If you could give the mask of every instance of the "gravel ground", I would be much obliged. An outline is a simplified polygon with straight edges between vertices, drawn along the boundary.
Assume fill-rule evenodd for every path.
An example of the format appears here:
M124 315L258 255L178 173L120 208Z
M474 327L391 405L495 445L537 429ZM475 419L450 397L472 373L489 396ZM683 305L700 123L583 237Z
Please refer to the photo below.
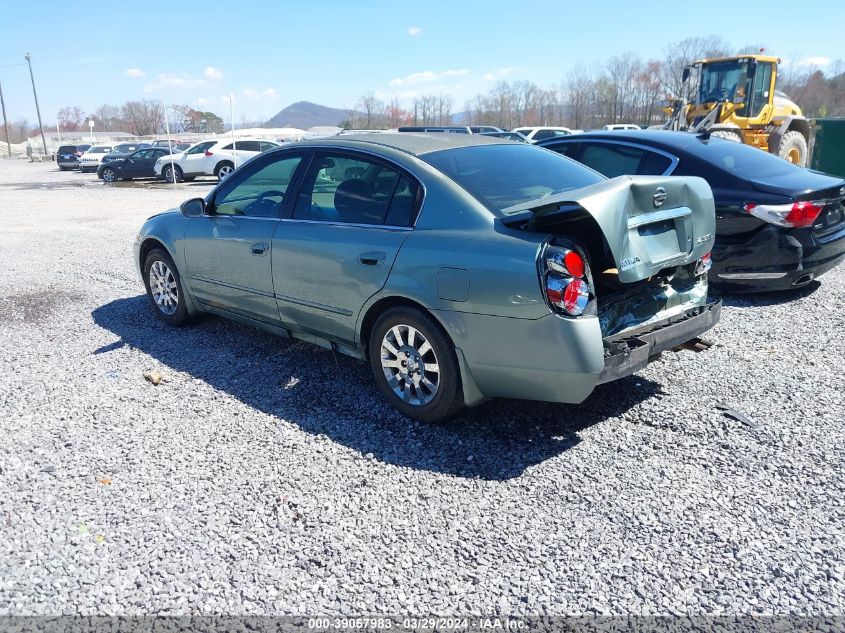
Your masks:
M187 329L165 328L149 312L131 260L132 238L145 217L208 190L212 181L172 187L152 184L105 186L89 175L57 172L53 165L0 162L0 614L172 614L723 614L844 614L845 605L845 424L843 408L845 266L800 293L727 300L721 323L709 336L718 344L703 353L669 353L636 376L602 387L581 406L497 400L470 411L451 424L430 426L405 420L380 400L365 366L303 343L283 340L216 318ZM744 423L725 416L715 406L722 401L746 416ZM156 387L142 377L149 370L160 370L165 380Z

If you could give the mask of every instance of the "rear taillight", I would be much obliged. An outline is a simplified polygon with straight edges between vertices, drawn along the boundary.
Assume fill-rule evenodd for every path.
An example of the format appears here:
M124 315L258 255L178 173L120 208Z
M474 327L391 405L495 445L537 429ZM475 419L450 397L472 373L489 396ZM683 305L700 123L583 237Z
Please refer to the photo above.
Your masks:
M700 258L696 264L694 273L696 277L705 274L711 269L712 265L711 253L708 252Z
M583 257L576 250L554 245L547 245L543 252L541 264L542 268L541 272L545 295L549 305L553 311L571 316L581 315L589 304L591 291L589 281L585 278L586 272L586 265Z
M803 201L789 204L773 205L750 203L745 204L743 208L747 213L767 222L784 227L794 228L811 226L821 212L824 206L823 202L813 202Z
M213 154L213 152L206 150L204 155L207 157L211 157Z

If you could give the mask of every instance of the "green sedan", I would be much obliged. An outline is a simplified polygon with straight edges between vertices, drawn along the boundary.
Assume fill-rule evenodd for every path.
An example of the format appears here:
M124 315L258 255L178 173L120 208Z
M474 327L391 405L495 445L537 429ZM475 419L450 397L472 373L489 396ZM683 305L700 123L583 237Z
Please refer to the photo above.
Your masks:
M707 273L714 232L714 196L704 180L691 177L621 177L610 180L556 153L522 143L475 135L384 133L304 142L260 155L237 170L206 197L187 200L179 209L153 216L141 227L133 252L153 310L163 321L178 327L200 313L211 313L347 354L369 363L380 391L395 408L416 420L435 421L496 396L578 404L599 384L637 372L661 352L697 337L719 321L720 303L707 300Z

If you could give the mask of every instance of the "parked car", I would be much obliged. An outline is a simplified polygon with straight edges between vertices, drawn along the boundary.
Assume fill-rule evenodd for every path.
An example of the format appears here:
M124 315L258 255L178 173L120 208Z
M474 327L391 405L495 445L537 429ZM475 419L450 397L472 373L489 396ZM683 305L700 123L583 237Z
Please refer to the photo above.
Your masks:
M193 143L174 141L170 141L166 140L154 140L150 146L155 147L159 147L170 148L173 153L177 153L185 150L191 147Z
M80 172L85 173L91 171L96 171L104 156L108 154L112 150L112 146L100 145L102 146L93 146L81 155L79 162Z
M182 325L199 312L213 313L369 361L380 392L400 412L419 420L434 421L493 396L579 403L599 384L638 371L659 353L700 335L719 319L720 303L708 303L706 271L714 227L712 192L702 178L606 178L558 154L527 145L478 135L428 134L385 134L307 141L268 152L245 164L204 198L189 199L177 210L153 216L140 228L133 254L154 312L167 324Z
M156 177L154 166L157 160L170 154L166 147L148 147L134 152L122 158L117 158L108 162L102 162L97 171L98 178L108 183L114 182L118 180L131 180L135 178L152 178Z
M597 132L543 142L542 146L562 153L609 177L628 174L701 176L709 182L714 192L716 211L716 241L712 255L711 283L723 291L759 291L780 290L804 286L838 264L845 256L845 180L802 168L750 146L714 137L661 130L632 132Z
M122 143L115 146L114 147L111 152L104 156L101 162L109 162L118 159L124 158L141 149L145 149L151 147L151 144L147 143Z
M56 153L56 161L58 166L61 171L79 168L79 160L83 153L89 149L91 145L85 144L80 145L63 145L59 147Z
M237 138L233 141L230 137L200 142L184 151L173 155L173 161L169 158L158 161L154 167L156 176L172 182L174 178L171 170L175 170L176 181L189 180L202 175L212 175L222 180L229 176L236 168L251 158L263 152L280 147L279 143L263 139Z
M633 130L641 130L640 126L633 124L607 124L602 127L603 130L610 131Z
M479 132L480 135L511 140L526 143L530 143L530 141L523 135L517 132L507 131L501 131L497 132Z
M562 127L521 127L512 129L512 131L519 133L526 137L531 142L537 142L541 140L574 134L570 128Z
M402 126L397 129L398 132L426 133L442 133L465 134L471 134L473 133L469 126Z

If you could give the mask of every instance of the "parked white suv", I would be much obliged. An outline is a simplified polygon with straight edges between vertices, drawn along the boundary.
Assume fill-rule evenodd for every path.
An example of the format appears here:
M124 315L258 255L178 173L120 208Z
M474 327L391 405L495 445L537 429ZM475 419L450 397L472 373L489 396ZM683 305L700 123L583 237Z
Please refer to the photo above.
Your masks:
M546 139L561 136L571 135L573 132L570 128L562 127L522 127L511 130L523 135L531 142L535 142Z
M641 130L640 126L633 124L624 123L622 124L608 124L603 126L603 130L611 131L628 130Z
M246 138L237 138L233 141L230 137L203 141L179 153L159 159L154 166L156 176L172 182L174 178L171 168L175 171L176 181L191 180L198 176L212 175L222 180L232 173L234 169L253 157L263 152L280 146L277 142L262 139Z
M88 172L96 172L104 156L113 150L112 146L93 146L83 153L79 160L80 171L83 173Z

